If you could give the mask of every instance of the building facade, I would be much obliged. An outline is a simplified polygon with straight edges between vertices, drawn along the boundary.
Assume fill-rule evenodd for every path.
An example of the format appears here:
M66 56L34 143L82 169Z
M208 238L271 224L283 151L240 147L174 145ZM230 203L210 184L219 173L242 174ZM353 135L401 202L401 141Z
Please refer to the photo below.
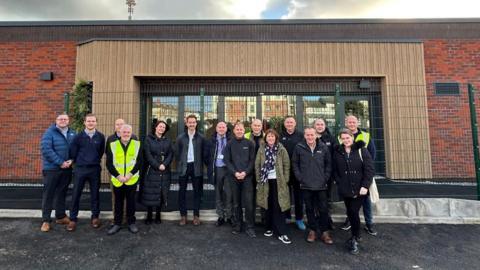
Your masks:
M480 89L480 19L422 20L305 20L283 21L112 21L90 22L0 22L0 121L7 131L1 139L0 172L4 181L39 181L41 177L39 142L42 133L58 113L65 109L64 96L79 79L93 82L92 110L98 117L100 130L107 134L112 132L114 119L121 117L132 123L140 136L147 134L153 121L162 119L171 125L171 138L184 131L183 116L193 113L202 118L201 128L207 135L211 134L217 120L225 120L230 123L241 121L247 124L254 118L262 118L266 126L280 129L281 120L287 115L295 116L300 128L310 125L315 118L324 117L332 131L343 125L344 115L353 114L360 118L361 126L370 132L377 146L376 170L378 174L393 179L473 179L475 173L473 160L467 82ZM47 80L39 78L41 74L52 75Z

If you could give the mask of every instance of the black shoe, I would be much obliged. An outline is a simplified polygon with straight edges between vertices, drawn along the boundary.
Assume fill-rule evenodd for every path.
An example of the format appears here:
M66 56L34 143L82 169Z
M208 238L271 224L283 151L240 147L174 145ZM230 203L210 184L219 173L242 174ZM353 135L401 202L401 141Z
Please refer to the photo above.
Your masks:
M248 236L252 238L256 238L256 236L255 231L251 228L247 229L245 232Z
M348 218L347 218L343 225L342 224L341 229L347 231L351 229L351 226L349 221Z
M111 235L115 234L121 230L121 226L119 225L114 225L108 230L107 234L110 235Z
M152 219L147 219L149 218L145 219L145 224L148 225L152 224Z
M354 237L351 238L351 239L347 241L347 247L349 251L352 255L355 255L359 253L358 243Z
M364 228L366 232L370 235L375 236L377 236L378 233L375 230L373 226L373 224L369 225L367 224Z
M128 224L128 229L130 232L135 234L138 233L139 229L138 228L135 224L130 224L129 226Z
M220 227L218 226L222 226L225 222L224 218L219 217L215 224L215 226Z
M232 234L237 235L241 233L241 229L239 228L233 228L231 232Z

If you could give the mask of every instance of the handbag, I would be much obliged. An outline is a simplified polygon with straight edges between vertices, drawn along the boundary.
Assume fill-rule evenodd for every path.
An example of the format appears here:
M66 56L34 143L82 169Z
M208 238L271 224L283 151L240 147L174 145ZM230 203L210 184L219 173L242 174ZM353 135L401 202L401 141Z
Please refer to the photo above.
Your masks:
M380 199L378 189L376 183L375 178L373 178L372 182L369 188L369 194L371 202L375 204L375 203L379 202Z
M380 199L378 189L376 184L375 177L373 177L372 182L369 188L369 195L371 202L375 204L375 203L379 202ZM359 149L359 155L362 162L363 164L363 159L361 149Z

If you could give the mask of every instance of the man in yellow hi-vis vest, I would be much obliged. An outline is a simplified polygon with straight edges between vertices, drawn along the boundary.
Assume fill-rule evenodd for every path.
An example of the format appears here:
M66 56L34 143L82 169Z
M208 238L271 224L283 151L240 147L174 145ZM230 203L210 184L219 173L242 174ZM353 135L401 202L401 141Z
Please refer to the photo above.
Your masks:
M140 142L132 138L132 126L125 124L120 128L120 139L110 143L110 150L106 154L107 158L106 165L108 170L112 176L111 179L115 199L114 208L114 225L108 231L108 235L112 235L116 233L121 229L121 225L123 214L123 202L126 198L126 213L129 231L136 234L139 230L135 224L135 195L139 178L139 172L143 160L143 156Z

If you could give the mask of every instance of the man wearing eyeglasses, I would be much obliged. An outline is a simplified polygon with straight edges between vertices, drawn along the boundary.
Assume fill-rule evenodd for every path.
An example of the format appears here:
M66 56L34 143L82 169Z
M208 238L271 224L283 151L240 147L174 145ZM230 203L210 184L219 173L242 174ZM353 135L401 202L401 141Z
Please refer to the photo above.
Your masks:
M55 200L55 208L56 224L67 225L70 221L65 212L65 199L67 190L72 178L72 171L71 166L73 161L69 159L69 147L76 133L68 127L69 123L69 118L67 114L63 113L57 116L55 123L46 130L41 140L41 151L43 163L43 168L42 172L43 176L42 214L42 221L41 232L49 232L51 228L51 214L53 207L53 203Z

